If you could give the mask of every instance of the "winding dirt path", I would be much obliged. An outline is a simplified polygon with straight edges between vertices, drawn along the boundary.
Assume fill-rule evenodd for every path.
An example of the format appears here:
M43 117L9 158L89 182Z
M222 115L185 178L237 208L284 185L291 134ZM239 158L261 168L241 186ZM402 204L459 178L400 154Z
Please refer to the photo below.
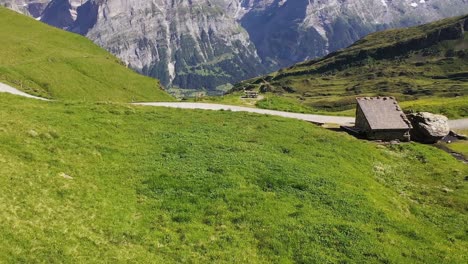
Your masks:
M51 100L47 99L31 95L30 95L8 85L1 83L0 84L0 92L7 93L8 93L34 99L46 101L50 101Z
M453 120L449 120L449 125L451 129L468 129L468 118L464 118L464 119Z
M253 113L271 115L302 120L320 124L331 123L341 125L350 125L354 124L355 119L352 117L328 116L324 115L304 114L272 110L253 108L229 105L202 103L180 102L148 102L146 103L135 103L132 105L151 106L190 109L213 110L223 110L237 112L249 112ZM30 95L8 85L0 83L0 93L4 92L38 100L50 101L52 100ZM464 118L466 119L450 120L449 123L450 127L454 129L468 129L468 118Z
M134 103L134 105L166 107L175 108L190 109L213 110L224 110L236 112L240 111L278 116L308 121L310 122L323 124L328 123L348 126L353 125L355 121L355 117L349 117L331 116L323 115L305 114L271 110L228 105L205 103L177 102L149 102L147 103ZM449 120L449 125L451 129L468 129L468 117L463 119L453 120Z
M214 110L223 110L237 112L249 112L254 113L271 115L297 119L311 122L324 124L325 123L332 123L342 125L351 125L355 121L353 117L349 117L329 116L321 115L305 114L270 110L237 106L217 104L205 103L176 102L172 103L160 102L155 102L153 103L133 103L136 105L166 107L176 108L191 109Z

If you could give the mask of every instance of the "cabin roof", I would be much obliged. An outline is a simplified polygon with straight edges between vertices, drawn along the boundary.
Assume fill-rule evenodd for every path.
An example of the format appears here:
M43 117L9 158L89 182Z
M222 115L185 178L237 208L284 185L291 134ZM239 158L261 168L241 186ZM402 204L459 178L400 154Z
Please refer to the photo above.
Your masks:
M398 104L394 97L359 97L361 98L356 98L358 105L361 109L369 125L372 130L391 130L408 129L412 128L406 116L401 109Z

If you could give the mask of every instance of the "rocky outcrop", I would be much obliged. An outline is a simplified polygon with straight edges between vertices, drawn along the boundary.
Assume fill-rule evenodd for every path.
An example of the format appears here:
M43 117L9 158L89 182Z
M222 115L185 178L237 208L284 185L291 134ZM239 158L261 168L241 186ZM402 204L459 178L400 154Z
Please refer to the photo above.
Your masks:
M88 31L87 36L119 57L130 67L144 74L159 78L164 85L211 91L222 90L224 85L267 72L267 68L263 66L254 46L249 39L249 35L236 21L235 17L227 15L224 11L224 1L197 0L187 1L176 1L156 0L152 1L140 0L130 1L104 1L99 5L96 24Z
M41 21L53 26L67 30L71 29L77 19L78 11L77 11L79 7L86 4L92 1L76 0L53 0L48 4L41 17Z
M39 18L48 4L51 0L0 0L0 6L4 6L13 10L24 14L29 15L35 18Z
M244 1L244 5L248 8L244 15L240 18L241 23L248 31L252 40L259 50L259 54L263 61L277 63L281 67L286 67L298 62L320 57L348 46L372 32L395 27L405 27L428 22L450 16L462 15L468 13L468 0L453 0L449 1L439 0L426 1L396 0L356 0L350 1L336 0L314 1L304 0L276 1L270 0L268 1Z
M413 127L411 131L411 136L412 140L419 142L428 144L435 143L450 134L450 129L448 123L448 118L442 115L438 115L426 112L420 112L418 113L412 113L407 116L411 123Z
M82 5L77 8L77 15L76 19L73 24L69 26L68 30L82 35L86 35L94 26L97 22L99 11L99 2L95 1L88 1Z
M75 19L71 12L72 8L71 3L67 0L55 0L50 3L46 8L43 13L41 20L52 26L64 29L68 29L69 26L73 24Z

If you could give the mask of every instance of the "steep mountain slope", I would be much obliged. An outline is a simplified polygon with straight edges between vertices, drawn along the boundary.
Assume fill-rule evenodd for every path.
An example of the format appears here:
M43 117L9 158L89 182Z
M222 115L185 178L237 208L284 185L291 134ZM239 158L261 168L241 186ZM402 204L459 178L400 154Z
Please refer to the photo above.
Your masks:
M254 47L248 39L248 34L238 25L233 17L226 16L219 3L208 0L182 1L171 4L166 1L156 1L136 0L127 5L117 1L108 1L99 6L97 22L86 35L124 60L129 66L145 74L159 78L166 85L174 85L186 88L202 88L213 90L227 83L233 83L240 78L253 77L259 72L266 72L261 64ZM72 29L76 28L75 24Z
M444 152L430 146L416 144L378 145L316 127L305 122L252 114L214 111L185 111L174 109L136 107L116 104L67 104L59 101L51 104L0 94L0 251L0 262L17 263L332 263L466 263L468 190L467 183L468 167Z
M329 53L348 46L354 42L370 33L388 28L409 26L428 22L447 17L468 13L468 0L453 0L449 1L439 0L424 1L414 0L356 0L350 1L336 0L314 1L304 0L276 1L270 0L268 1L243 1L243 4L248 11L240 20L241 24L247 29L263 61L273 62L282 68L304 60L323 56Z
M312 1L308 0L181 0L177 1L161 0L82 0L53 0L41 16L41 21L85 35L123 60L131 67L145 74L161 79L164 85L178 87L209 90L213 93L219 93L229 87L225 85L312 58L320 57L328 53L347 46L369 33L386 28L419 24L450 16L468 13L468 0L392 0L355 0L351 1L333 0Z
M353 108L354 99L355 95L395 95L401 100L419 100L435 110L440 111L452 116L468 116L468 78L468 16L448 19L414 28L393 30L372 34L346 49L331 54L321 59L304 62L268 75L241 83L235 87L235 91L243 88L258 89L264 92L271 92L294 98L304 106L324 110L340 110ZM407 103L413 108L421 108L417 104ZM433 102L423 100L430 97ZM437 100L439 107L433 106Z
M49 98L76 100L111 100L115 101L148 100L173 100L170 96L164 91L156 80L138 74L128 69L116 58L84 37L54 28L4 8L0 8L0 70L0 81L9 83L31 94Z

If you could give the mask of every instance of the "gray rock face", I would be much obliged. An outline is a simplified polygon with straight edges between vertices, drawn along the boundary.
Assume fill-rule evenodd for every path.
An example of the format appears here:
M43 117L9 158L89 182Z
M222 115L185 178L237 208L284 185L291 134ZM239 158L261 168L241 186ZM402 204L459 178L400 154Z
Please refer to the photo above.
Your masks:
M67 0L56 0L48 4L42 15L41 20L48 21L48 24L59 28L66 29L68 28L70 24L74 23L74 18L71 12L72 8L71 3Z
M468 13L468 0L354 0L350 1L336 0L134 0L0 0L0 4L9 4L11 8L28 13L18 6L35 2L51 2L46 10L40 14L41 21L85 35L120 58L130 67L144 74L159 78L164 85L198 90L203 89L214 92L227 89L229 84L284 67L302 61L322 56L347 46L362 37L372 32L388 28L415 25L446 17Z
M104 1L99 7L97 17L97 23L88 31L87 36L119 57L130 67L147 75L158 77L165 85L196 89L216 90L226 83L233 83L243 78L253 77L259 73L267 71L257 54L255 47L249 39L247 32L238 24L233 16L227 15L224 11L223 1L195 0L190 1L148 0L116 0Z
M453 0L449 1L441 0L354 0L350 1L334 0L311 1L307 0L272 0L258 1L243 1L244 15L239 18L242 25L246 28L258 50L259 54L263 61L273 63L283 67L305 60L323 56L329 53L348 46L359 39L373 32L395 27L405 27L425 23L446 17L464 14L468 12L468 0Z
M51 0L0 0L0 6L4 6L11 9L24 14L29 15L35 18L39 18L42 14L47 5Z
M450 129L448 123L448 118L442 115L438 115L426 112L420 112L418 113L413 113L408 115L408 119L409 119L413 127L411 131L411 136L412 140L423 143L435 143L450 134Z

